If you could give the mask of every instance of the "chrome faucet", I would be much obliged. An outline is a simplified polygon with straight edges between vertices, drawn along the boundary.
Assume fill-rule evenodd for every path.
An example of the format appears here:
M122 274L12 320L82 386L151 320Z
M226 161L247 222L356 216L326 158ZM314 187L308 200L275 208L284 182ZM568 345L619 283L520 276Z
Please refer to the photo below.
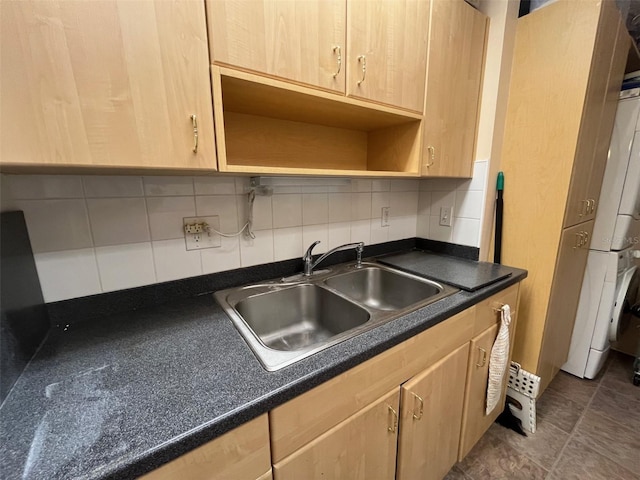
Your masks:
M311 276L314 268L326 258L332 254L339 251L355 248L357 255L357 259L356 268L360 268L362 265L362 255L364 247L364 242L357 242L345 244L334 248L320 256L314 264L313 260L312 251L315 246L321 242L316 240L307 250L303 257L304 265L304 276Z

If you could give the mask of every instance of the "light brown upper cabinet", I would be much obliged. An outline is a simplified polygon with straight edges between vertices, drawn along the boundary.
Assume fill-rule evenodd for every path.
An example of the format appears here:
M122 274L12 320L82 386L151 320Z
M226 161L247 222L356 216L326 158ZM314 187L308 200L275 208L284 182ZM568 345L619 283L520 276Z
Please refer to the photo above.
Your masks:
M117 0L100 2L62 0L42 1L25 0L0 2L1 60L1 106L0 163L5 170L29 166L53 170L59 167L117 167L129 169L146 169L215 170L216 164L204 3L190 0L149 2Z
M419 112L423 112L428 36L429 14L429 0L352 0L347 2L347 91L348 95Z
M345 92L345 32L346 0L206 0L211 63L235 67L343 93Z
M454 177L471 177L473 168L483 72L488 18L462 0L431 0L431 14L424 128L424 139L421 174L425 176Z

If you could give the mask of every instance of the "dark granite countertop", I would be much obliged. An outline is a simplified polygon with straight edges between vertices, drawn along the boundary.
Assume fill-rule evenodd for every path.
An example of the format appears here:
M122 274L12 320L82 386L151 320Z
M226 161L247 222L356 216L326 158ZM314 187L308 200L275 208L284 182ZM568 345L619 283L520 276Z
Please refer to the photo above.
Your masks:
M54 328L13 389L0 409L2 440L0 455L2 478L59 479L135 478L201 445L459 312L526 277L526 271L513 268L509 277L472 292L462 291L320 352L278 371L266 372L211 294L113 315L101 320L75 324L67 328Z

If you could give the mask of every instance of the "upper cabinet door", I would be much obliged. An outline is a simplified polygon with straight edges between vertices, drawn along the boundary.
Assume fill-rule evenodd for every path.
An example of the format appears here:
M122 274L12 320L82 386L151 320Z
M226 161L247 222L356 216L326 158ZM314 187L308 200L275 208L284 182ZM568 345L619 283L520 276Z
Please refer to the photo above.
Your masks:
M40 1L25 0L17 2L1 2L1 121L2 125L0 162L4 165L49 165L205 169L214 170L216 165L213 132L213 118L208 63L204 4L192 0L160 1L133 1L117 0L98 2L64 0ZM197 138L193 130L197 123Z
M429 45L429 56L427 80L422 171L422 176L472 177L481 89L488 18L462 0L432 0Z
M429 0L354 0L347 3L348 36L347 94L352 96L408 109L419 112L423 112L429 20Z
M594 219L606 164L620 88L629 47L628 33L615 3L604 2L600 12L595 40L590 36L591 43L584 42L585 48L593 44L593 53L585 97L570 186L568 194L564 220L564 228Z
M343 93L345 92L345 38L346 0L206 0L211 62L258 72L293 81Z

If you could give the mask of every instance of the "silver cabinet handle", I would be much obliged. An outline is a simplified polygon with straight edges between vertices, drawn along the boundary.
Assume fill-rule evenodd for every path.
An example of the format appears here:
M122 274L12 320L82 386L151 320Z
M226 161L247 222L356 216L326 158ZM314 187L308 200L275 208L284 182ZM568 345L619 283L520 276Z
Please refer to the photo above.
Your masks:
M478 347L478 349L482 354L482 358L479 363L478 361L476 364L477 367L483 367L486 365L487 351L484 349L480 347Z
M430 162L425 165L427 168L434 165L435 161L435 148L432 146L430 145L426 147L430 155Z
M362 78L357 83L358 86L364 82L366 77L366 56L364 55L359 55L357 58L358 62L362 64Z
M414 398L414 407L413 418L416 420L420 420L423 416L424 402L422 398L418 395L412 392L411 392ZM416 399L419 403L419 409L417 415L415 412L415 403Z
M394 433L396 432L398 424L398 415L396 411L389 405L387 405L388 409L389 417L390 421L388 427L388 431Z
M194 141L193 153L197 153L198 149L198 133L197 118L195 114L193 114L189 117L191 118L192 122Z
M333 52L337 54L337 70L333 75L334 78L336 78L340 72L341 70L342 57L341 56L341 46L337 45L333 47Z

